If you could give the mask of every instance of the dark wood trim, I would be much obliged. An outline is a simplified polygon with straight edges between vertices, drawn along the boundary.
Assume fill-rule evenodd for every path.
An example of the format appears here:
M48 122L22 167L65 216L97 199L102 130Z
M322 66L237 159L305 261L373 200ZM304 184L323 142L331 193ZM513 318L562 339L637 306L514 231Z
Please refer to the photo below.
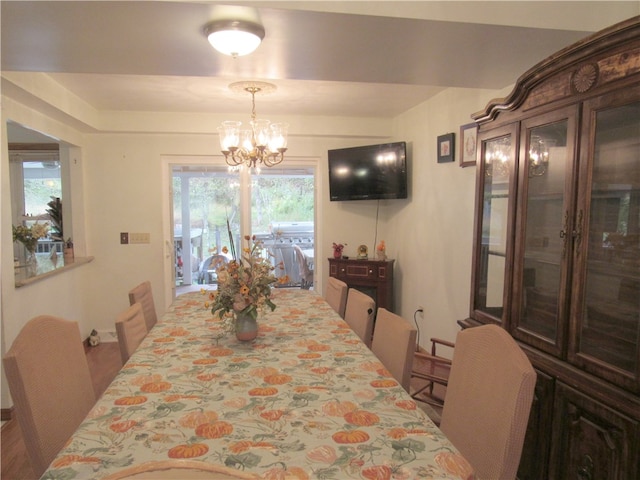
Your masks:
M8 143L8 150L11 151L59 151L59 144L55 143Z

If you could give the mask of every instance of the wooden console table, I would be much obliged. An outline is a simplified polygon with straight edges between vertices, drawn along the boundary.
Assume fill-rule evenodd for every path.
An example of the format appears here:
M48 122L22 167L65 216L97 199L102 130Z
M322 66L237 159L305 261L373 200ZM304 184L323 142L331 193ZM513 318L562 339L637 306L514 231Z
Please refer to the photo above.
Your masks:
M371 296L376 302L376 308L381 307L385 308L390 311L393 311L393 268L394 260L379 261L375 260L341 259L329 258L329 275L345 282L351 288L355 288Z

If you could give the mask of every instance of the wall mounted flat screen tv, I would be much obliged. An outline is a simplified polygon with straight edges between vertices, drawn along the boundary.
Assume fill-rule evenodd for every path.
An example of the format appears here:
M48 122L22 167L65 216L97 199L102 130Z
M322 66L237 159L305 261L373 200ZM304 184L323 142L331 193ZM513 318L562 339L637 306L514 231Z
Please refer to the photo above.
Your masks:
M407 171L406 142L391 143L329 150L328 155L330 201L368 200L387 199L402 199L407 198Z

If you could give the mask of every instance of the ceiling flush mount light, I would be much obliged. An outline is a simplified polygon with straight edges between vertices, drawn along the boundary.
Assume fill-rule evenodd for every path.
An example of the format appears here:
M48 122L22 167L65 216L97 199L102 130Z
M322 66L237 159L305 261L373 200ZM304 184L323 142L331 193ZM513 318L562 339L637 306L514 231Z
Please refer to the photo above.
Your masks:
M282 162L287 148L288 123L271 123L267 120L256 120L255 95L259 93L268 93L276 90L276 85L264 82L236 82L228 87L233 91L251 93L252 103L252 114L248 129L241 129L241 121L224 121L218 128L221 150L228 165L234 167L245 165L251 168L255 168L261 165L272 167Z
M204 32L210 44L218 51L226 55L234 57L246 55L251 53L259 46L265 35L265 28L257 21L233 19L222 19L209 22L204 28Z

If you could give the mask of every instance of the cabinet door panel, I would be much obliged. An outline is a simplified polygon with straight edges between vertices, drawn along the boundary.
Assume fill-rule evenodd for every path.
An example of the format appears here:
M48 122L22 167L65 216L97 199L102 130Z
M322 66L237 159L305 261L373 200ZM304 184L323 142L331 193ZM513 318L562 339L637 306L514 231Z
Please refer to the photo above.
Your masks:
M515 126L479 134L479 143L481 150L481 163L477 173L476 236L476 244L474 250L474 266L472 280L472 316L478 320L499 323L503 321L503 317L508 308L506 304L510 301L505 287L509 281L511 273L510 268L512 263L509 259L513 250L508 233L512 227L513 210L515 202L511 193L514 187L514 165L517 130Z
M548 467L551 430L553 409L554 379L536 369L537 379L524 444L517 476L519 480L548 480Z
M574 284L577 292L572 310L572 333L568 360L576 365L632 391L640 392L640 86L620 94L602 97L584 104L584 131L589 133L583 141L582 149L589 152L592 161L581 185L576 222L575 254L577 267Z
M573 210L575 193L574 182L575 146L577 107L573 107L522 122L518 190L513 292L514 296L512 335L549 353L561 356L565 339L566 297L572 227L569 212Z
M638 443L640 434L638 422L622 415L559 382L556 386L556 395L554 414L550 478L554 479L607 480L625 480L638 477L638 455L640 455Z

